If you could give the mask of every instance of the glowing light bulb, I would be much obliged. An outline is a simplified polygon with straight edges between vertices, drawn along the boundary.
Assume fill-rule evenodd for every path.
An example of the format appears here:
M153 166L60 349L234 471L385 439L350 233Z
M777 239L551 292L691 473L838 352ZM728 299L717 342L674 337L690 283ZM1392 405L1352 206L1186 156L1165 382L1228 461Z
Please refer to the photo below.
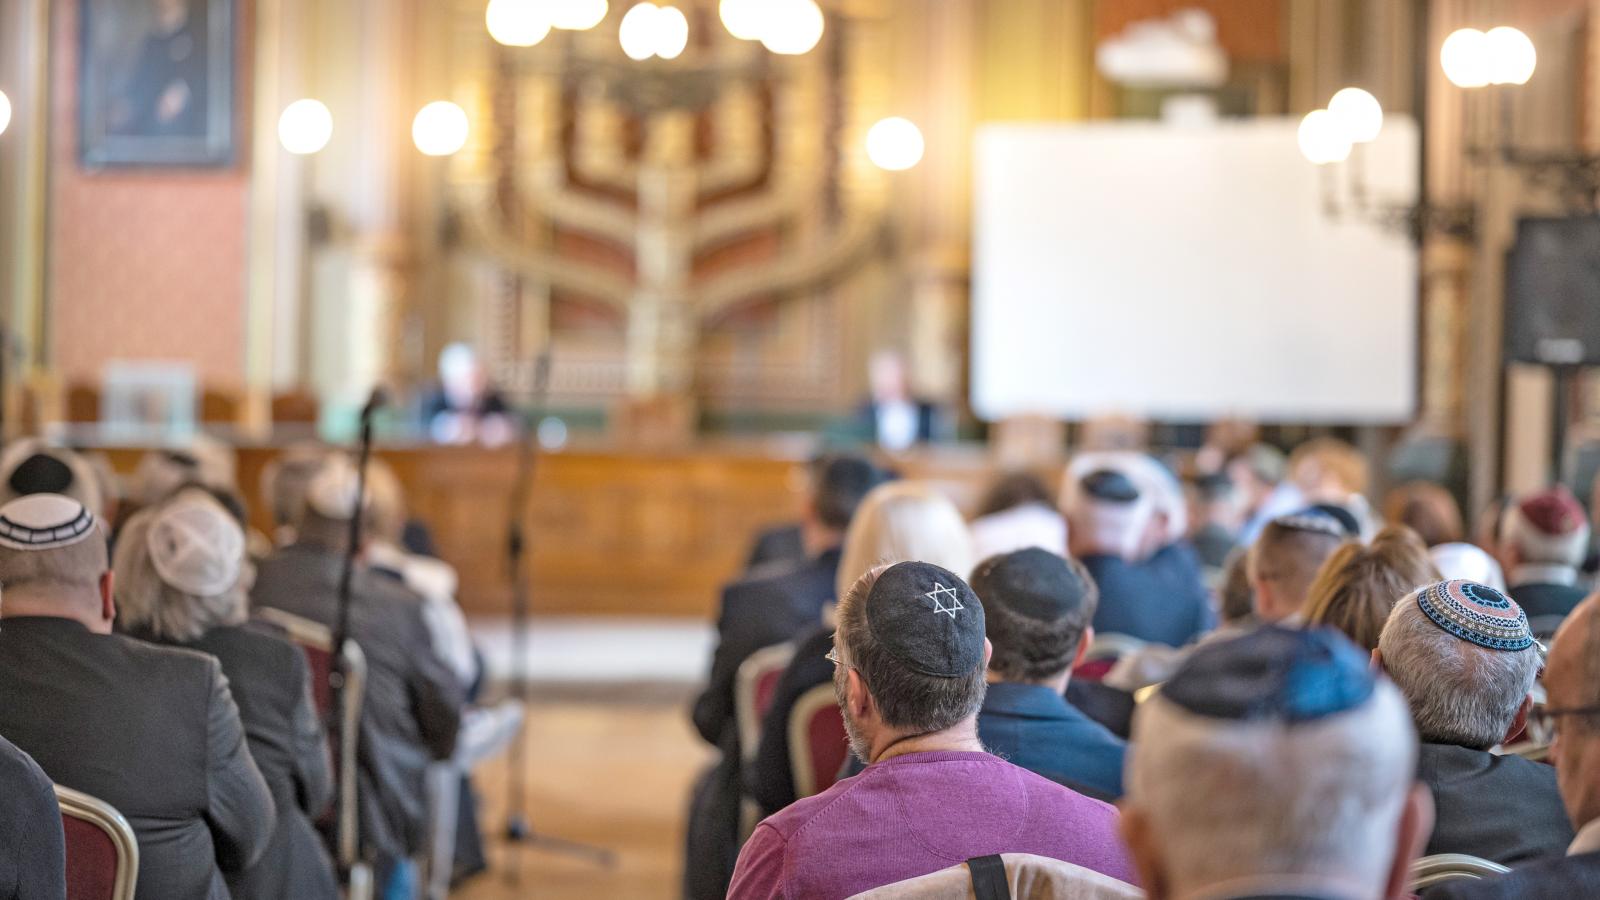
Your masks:
M925 141L919 129L913 122L901 117L889 117L879 121L870 128L866 137L866 148L868 156L872 163L882 169L890 171L902 171L913 167L922 159L925 149Z
M818 44L825 30L825 16L815 0L771 0L760 38L763 45L771 52L783 55L800 55L810 51Z
M331 113L327 106L318 100L307 98L291 102L282 112L278 125L280 142L286 151L298 155L315 154L325 148L331 139L334 124Z
M1537 64L1537 55L1534 45L1525 33L1513 27L1501 26L1490 29L1485 35L1484 40L1488 62L1488 79L1490 83L1500 85L1525 85L1534 72Z
M1476 88L1488 85L1490 78L1489 54L1487 36L1477 29L1465 28L1454 32L1447 37L1441 48L1441 64L1448 80L1460 88Z
M1325 108L1309 112L1303 119L1297 131L1297 137L1300 150L1307 160L1316 165L1321 165L1343 161L1350 155L1352 145L1349 138L1335 116Z
M1375 139L1381 131L1383 123L1383 112L1380 103L1371 93L1359 88L1347 87L1334 94L1327 107L1343 132L1352 143L1366 143Z
M661 7L655 19L655 54L663 59L675 59L683 52L687 45L689 34L689 23L683 12L672 6Z
M768 6L761 0L721 0L719 7L719 15L724 26L733 37L742 40L760 40L768 20Z
M490 0L485 13L486 26L492 38L503 45L517 47L529 47L537 44L545 38L551 29L551 21L545 6L537 0Z
M624 15L619 28L619 42L625 54L633 60L643 60L655 55L657 47L658 18L661 13L661 9L651 2L640 2L633 7Z
M449 156L459 151L465 146L469 132L469 120L464 110L455 103L448 101L435 101L424 106L415 117L412 129L413 140L418 150L427 156Z
M566 30L590 30L604 21L609 8L608 0L545 0L549 21L553 27Z

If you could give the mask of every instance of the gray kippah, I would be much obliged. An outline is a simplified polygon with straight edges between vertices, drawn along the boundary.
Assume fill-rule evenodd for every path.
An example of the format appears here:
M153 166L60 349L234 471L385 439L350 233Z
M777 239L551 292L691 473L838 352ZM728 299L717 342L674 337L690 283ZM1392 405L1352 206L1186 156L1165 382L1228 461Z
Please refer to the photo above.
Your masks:
M893 657L917 673L938 677L960 677L969 675L984 665L985 626L982 605L963 579L942 567L922 562L904 562L889 567L879 575L865 601L865 621L871 634Z
M0 545L15 550L45 550L69 546L78 543L94 533L95 516L78 501L58 494L40 493L20 497L0 507Z

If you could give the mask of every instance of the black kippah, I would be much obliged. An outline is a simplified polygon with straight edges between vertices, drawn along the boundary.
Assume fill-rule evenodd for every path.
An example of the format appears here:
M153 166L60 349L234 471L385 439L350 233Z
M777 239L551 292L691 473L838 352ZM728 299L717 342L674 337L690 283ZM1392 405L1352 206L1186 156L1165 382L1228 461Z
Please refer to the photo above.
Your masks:
M972 588L986 604L999 604L1025 617L1044 622L1054 622L1078 611L1095 589L1081 570L1075 569L1061 556L1039 548L1028 548L992 558L979 567L972 579Z
M1163 685L1159 695L1195 715L1225 720L1306 722L1359 707L1371 697L1377 684L1366 656L1340 634L1328 628L1296 629L1266 625L1239 638L1201 644L1174 676Z
M960 677L969 675L984 665L985 620L982 606L969 586L952 572L930 563L907 562L894 565L881 572L865 600L865 622L872 636L894 658L917 673L939 677Z
M18 495L24 495L44 493L65 494L71 486L74 478L71 468L58 458L44 453L37 453L27 458L13 471L8 482L10 489Z
M1116 503L1130 503L1138 500L1140 496L1138 488L1129 477L1122 473L1111 469L1101 469L1090 473L1081 479L1081 485L1085 493L1097 500Z

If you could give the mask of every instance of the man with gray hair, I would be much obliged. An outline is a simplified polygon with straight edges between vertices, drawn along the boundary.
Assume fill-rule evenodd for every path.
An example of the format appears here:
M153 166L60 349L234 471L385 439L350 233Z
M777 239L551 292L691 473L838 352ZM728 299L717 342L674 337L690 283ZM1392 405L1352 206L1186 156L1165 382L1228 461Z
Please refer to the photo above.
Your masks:
M1463 853L1510 865L1561 854L1574 835L1561 806L1554 769L1516 756L1492 754L1490 748L1514 741L1524 731L1541 656L1523 611L1503 594L1477 582L1453 580L1422 587L1396 604L1383 629L1372 660L1386 671L1408 700L1421 741L1418 778L1433 791L1438 821L1427 853Z
M109 802L131 822L139 845L138 900L229 900L223 875L253 866L267 848L276 820L272 796L248 749L240 715L217 659L200 653L156 646L111 632L116 614L104 532L95 516L78 501L57 494L33 494L0 506L0 581L5 590L0 627L0 732L31 756L53 781Z
M1558 485L1520 498L1506 509L1502 520L1500 558L1509 587L1508 592L1528 615L1536 635L1547 636L1554 633L1561 621L1585 596L1585 589L1579 585L1579 571L1589 550L1590 528L1586 511L1566 487Z
M1202 644L1159 693L1141 705L1135 717L1122 819L1122 834L1135 859L1142 885L1152 899L1204 896L1213 900L1283 897L1324 900L1407 896L1407 872L1427 834L1432 814L1426 790L1414 782L1416 742L1400 693L1370 670L1362 654L1335 632L1266 626L1240 638Z

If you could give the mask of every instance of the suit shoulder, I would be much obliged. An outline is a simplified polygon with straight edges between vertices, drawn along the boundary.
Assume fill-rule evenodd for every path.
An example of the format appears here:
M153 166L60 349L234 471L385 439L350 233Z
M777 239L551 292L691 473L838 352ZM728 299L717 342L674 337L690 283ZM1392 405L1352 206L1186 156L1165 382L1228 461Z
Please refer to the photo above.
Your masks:
M129 660L139 665L187 673L220 672L220 664L215 657L202 651L152 643L124 635L115 635Z

